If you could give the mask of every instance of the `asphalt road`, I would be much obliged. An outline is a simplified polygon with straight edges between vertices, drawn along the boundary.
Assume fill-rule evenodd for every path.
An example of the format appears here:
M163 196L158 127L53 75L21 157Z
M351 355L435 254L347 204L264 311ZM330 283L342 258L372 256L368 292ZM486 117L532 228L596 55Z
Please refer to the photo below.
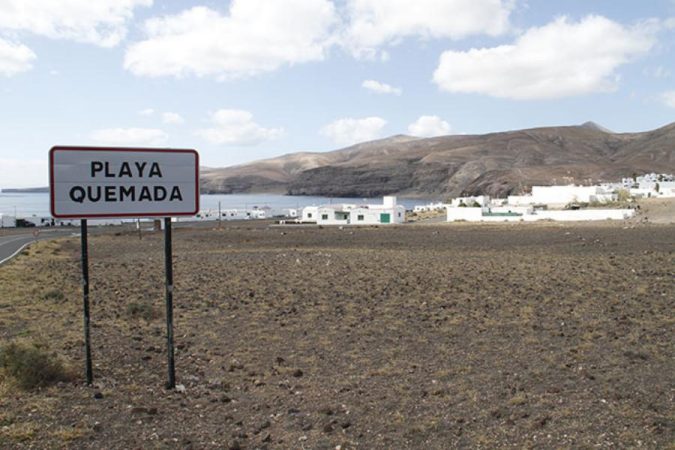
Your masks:
M36 229L27 229L25 233L16 233L3 236L0 236L0 266L12 259L15 256L25 247L38 240L45 240L72 235L74 231L70 230L46 230L40 229L39 235L36 237L33 233Z

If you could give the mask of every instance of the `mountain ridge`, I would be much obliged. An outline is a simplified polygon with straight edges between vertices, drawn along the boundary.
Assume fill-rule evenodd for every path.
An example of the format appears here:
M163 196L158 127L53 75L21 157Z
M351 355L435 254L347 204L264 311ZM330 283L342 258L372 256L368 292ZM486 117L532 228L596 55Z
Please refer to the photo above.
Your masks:
M615 133L591 121L581 125L541 127L476 135L453 135L427 138L399 135L358 144L328 152L298 152L224 168L201 167L201 192L206 193L280 193L284 194L347 197L371 197L392 194L414 197L443 197L482 194L497 196L527 192L532 185L543 185L616 181L620 178L648 172L675 172L675 122L647 132Z
M497 196L526 191L533 184L579 183L616 180L634 173L657 172L675 172L675 122L650 131L634 133L615 133L593 122L574 126L543 127L475 135L455 135L427 138L397 135L328 152L298 152L232 167L210 169L202 174L202 191L213 193L243 193L272 192L289 194L352 197L368 197L392 194L411 196L455 196L463 194L487 194Z

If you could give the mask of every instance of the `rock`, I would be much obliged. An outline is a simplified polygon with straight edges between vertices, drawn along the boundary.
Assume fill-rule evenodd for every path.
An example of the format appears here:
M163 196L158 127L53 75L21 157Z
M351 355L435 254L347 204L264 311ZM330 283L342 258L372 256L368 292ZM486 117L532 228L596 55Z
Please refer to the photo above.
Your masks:
M228 449L231 450L241 450L241 446L239 442L237 440L233 440L228 443Z
M179 393L185 393L186 391L186 389L184 385L183 384L179 384L175 386L175 391Z
M547 423L551 420L551 417L546 415L538 418L533 422L532 427L534 429L540 429L545 427Z
M303 376L304 374L302 370L300 369L295 369L292 374L292 376L298 378Z
M271 439L271 434L267 433L266 433L262 440L262 442L268 443L266 442L271 442L272 438Z
M102 399L104 398L103 394L99 391L98 391L93 394L94 399Z
M329 416L333 415L335 412L333 408L329 406L323 406L319 411L319 413Z
M98 432L102 431L103 427L102 426L99 422L95 422L93 426L92 425L92 429L94 432Z
M330 423L328 423L324 425L323 430L326 433L331 433L333 430L333 425Z

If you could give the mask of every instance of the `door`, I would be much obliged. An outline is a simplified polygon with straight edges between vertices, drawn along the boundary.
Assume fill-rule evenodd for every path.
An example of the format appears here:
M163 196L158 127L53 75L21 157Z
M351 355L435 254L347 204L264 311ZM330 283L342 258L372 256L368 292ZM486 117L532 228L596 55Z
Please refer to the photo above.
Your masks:
M391 215L388 213L381 213L380 216L380 223L387 224L391 223Z

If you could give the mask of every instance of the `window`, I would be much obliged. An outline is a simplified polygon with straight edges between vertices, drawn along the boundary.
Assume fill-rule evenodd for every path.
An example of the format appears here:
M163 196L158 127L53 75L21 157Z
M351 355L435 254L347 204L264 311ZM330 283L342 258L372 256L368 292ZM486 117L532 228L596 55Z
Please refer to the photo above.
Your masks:
M308 218L312 218L312 213L308 213L307 216Z
M322 220L328 220L328 214L322 214Z
M358 221L363 221L364 219L364 215L358 215L357 218Z
M401 217L401 213L399 211L398 216L399 217Z

